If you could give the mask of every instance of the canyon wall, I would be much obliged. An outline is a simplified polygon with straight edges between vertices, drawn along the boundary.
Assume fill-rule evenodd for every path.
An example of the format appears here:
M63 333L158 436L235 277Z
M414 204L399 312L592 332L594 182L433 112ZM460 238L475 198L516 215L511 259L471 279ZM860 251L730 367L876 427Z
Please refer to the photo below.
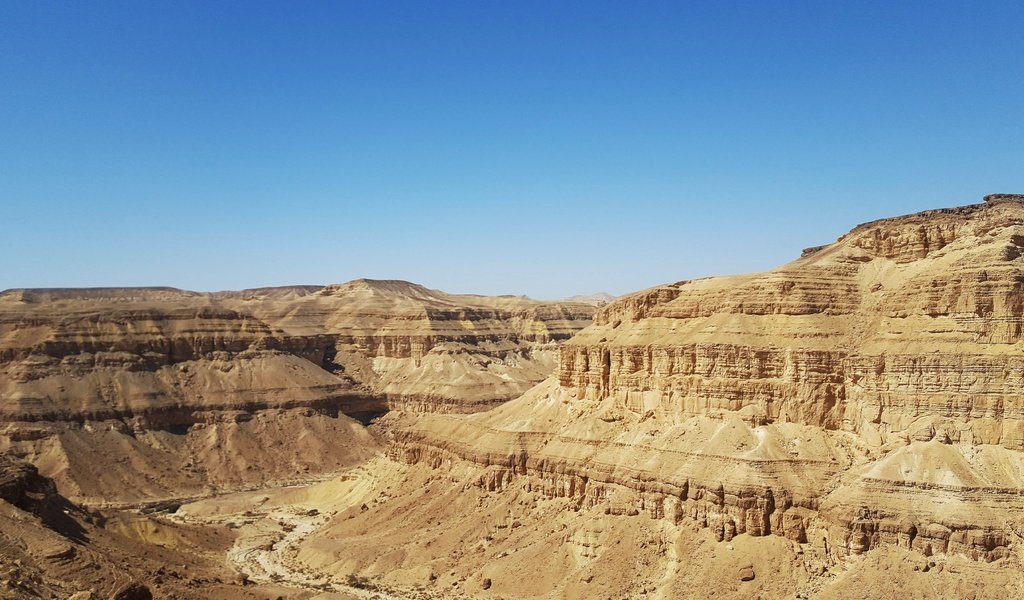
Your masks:
M685 281L650 289L612 302L597 313L594 323L561 346L557 376L523 397L487 413L463 418L442 415L389 417L395 441L388 453L401 461L446 469L462 461L481 467L480 486L497 490L516 481L551 497L574 498L578 508L603 507L607 514L644 514L677 522L687 520L712 529L721 541L740 534L781 536L804 546L827 564L883 546L990 561L1015 557L1024 508L1024 355L1021 343L1024 272L1024 203L1003 198L977 205L932 211L862 224L832 244L806 252L796 261L766 273Z
M516 296L455 295L400 281L357 280L346 284L328 286L313 294L282 301L270 296L231 301L229 305L250 313L290 336L323 335L332 342L327 369L351 378L374 397L385 399L389 408L443 412L476 412L516 397L551 374L558 362L557 345L590 323L596 309L593 305L579 302L539 302Z
M929 428L954 442L998 444L1011 449L1024 449L1024 357L1019 350L1024 299L1024 276L1019 259L1024 242L1024 204L1007 201L925 213L861 225L834 244L770 273L682 282L637 294L602 310L591 327L562 348L559 383L595 400L610 397L636 411L652 410L668 419L746 409L760 422L791 421L829 429L882 435L922 435Z
M51 290L12 290L0 294L0 451L32 461L70 497L91 503L154 500L305 478L354 464L379 451L379 443L354 418L365 422L391 409L469 412L485 409L521 394L555 370L558 343L589 323L595 308L581 303L543 303L517 297L455 296L406 282L361 280L322 288L304 286L207 294L164 288Z

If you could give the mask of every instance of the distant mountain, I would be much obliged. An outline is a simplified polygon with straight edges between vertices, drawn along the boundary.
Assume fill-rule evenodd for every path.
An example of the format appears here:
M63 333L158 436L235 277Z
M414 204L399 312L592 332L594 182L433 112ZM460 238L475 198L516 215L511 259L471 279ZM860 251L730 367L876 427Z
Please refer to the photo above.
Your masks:
M597 306L606 304L616 299L616 296L603 292L586 295L577 295L566 298L562 301L569 302L585 303Z

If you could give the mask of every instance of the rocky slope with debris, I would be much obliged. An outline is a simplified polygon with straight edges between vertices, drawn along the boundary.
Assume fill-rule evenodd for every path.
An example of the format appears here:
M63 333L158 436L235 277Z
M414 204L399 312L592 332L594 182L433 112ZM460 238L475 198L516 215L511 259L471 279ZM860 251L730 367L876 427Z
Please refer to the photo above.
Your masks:
M13 600L47 598L83 600L100 599L128 600L214 598L227 600L275 598L282 591L275 586L247 586L237 571L224 563L220 556L232 543L235 534L224 528L199 528L173 523L163 519L123 513L87 511L73 504L58 493L52 481L40 475L34 466L0 455L0 597Z
M677 525L690 522L724 544L740 536L786 539L798 549L808 572L839 568L870 552L908 551L917 556L958 557L972 564L1020 564L1020 533L1024 527L1024 458L1021 327L1024 304L1024 205L1019 198L988 198L984 204L932 211L863 224L830 245L805 251L799 260L766 273L678 282L622 298L599 311L594 324L562 346L558 375L517 400L479 415L390 415L386 421L394 441L388 453L400 461L445 470L464 464L477 468L476 484L491 492L507 488L567 501L571 509L609 515L640 515ZM822 592L811 579L786 593Z
M457 296L405 282L362 280L320 288L304 286L206 294L165 288L50 290L12 290L0 294L0 451L33 462L71 498L96 504L168 499L306 478L354 465L379 451L379 444L354 418L364 422L393 408L467 412L489 407L518 395L549 375L557 361L557 344L590 322L595 308L584 304L538 302L518 297Z

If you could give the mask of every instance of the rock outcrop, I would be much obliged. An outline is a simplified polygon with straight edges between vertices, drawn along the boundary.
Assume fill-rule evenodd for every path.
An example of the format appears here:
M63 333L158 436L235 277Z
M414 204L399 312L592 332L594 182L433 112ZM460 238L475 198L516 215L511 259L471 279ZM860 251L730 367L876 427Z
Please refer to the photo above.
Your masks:
M1024 311L1024 204L1001 196L977 205L926 212L863 224L830 245L807 252L796 261L766 273L678 282L624 297L601 309L592 325L561 346L558 376L523 397L488 413L466 417L434 415L416 419L394 415L389 419L395 442L388 452L402 461L444 467L464 460L482 467L479 486L498 490L516 480L550 497L573 498L579 508L604 506L608 514L648 513L651 517L698 523L726 542L738 534L785 536L829 563L879 547L900 547L927 555L943 553L989 562L1015 557L1024 506L1024 363L1021 340Z
M1024 380L1024 360L1018 352L1024 308L1024 271L1018 258L1024 243L1024 204L992 203L919 214L861 225L829 247L769 273L683 282L634 295L599 312L594 325L562 349L559 384L595 401L611 397L628 409L675 418L747 410L750 423L792 422L890 439L932 425L953 442L996 444L1015 450L1024 449L1024 398L1018 393Z
M392 408L471 412L511 399L551 374L557 362L557 344L590 322L595 309L584 304L538 302L516 297L454 296L406 282L361 280L322 288L303 286L206 294L168 288L17 290L0 293L0 451L32 461L70 497L91 502L156 500L303 478L349 466L378 451L378 442L352 418L366 422Z
M128 600L201 598L234 599L267 597L266 593L250 592L234 581L234 572L208 553L230 543L230 537L223 532L195 530L157 518L119 513L102 513L83 510L59 494L53 481L42 476L34 466L0 455L0 597L13 600L40 598L115 598ZM136 534L122 535L118 531L147 531L156 543Z
M557 345L590 323L597 308L584 302L539 302L515 296L454 295L402 281L357 280L345 284L329 286L301 298L281 300L265 296L233 304L237 310L248 312L294 339L317 334L330 341L327 368L350 377L374 397L386 399L388 408L442 412L476 412L516 397L547 377L558 364Z

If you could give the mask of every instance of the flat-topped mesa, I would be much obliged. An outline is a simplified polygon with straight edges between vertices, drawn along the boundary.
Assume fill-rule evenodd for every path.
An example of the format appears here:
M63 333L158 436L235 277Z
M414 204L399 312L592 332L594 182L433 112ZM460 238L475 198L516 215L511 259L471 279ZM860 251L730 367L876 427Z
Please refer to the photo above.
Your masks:
M1001 193L997 193L984 196L984 202L989 204L1006 203L1024 203L1024 194Z
M68 301L85 301L115 303L135 303L147 301L180 301L201 297L201 293L170 287L97 287L93 288L17 288L0 291L0 302L38 303Z
M831 244L770 272L675 283L627 296L602 308L593 324L560 348L560 385L590 399L611 398L639 414L651 411L675 418L742 410L751 422L788 421L855 432L870 430L886 435L908 435L921 419L933 419L952 441L998 444L1015 449L1024 448L1024 355L1015 349L1024 341L1024 203L1004 199L961 208L937 210L865 223Z
M297 286L208 293L162 288L29 289L0 292L0 452L12 452L38 463L43 474L53 476L66 494L81 499L163 496L195 492L209 486L259 485L294 473L295 465L306 464L312 473L334 470L376 450L377 444L351 417L365 423L390 410L469 412L485 410L517 396L552 374L558 362L557 344L589 324L596 308L588 304L539 302L523 298L456 295L402 281L360 280L334 287ZM164 474L144 486L115 467L121 459L134 461L137 455L151 462L150 472ZM290 453L252 442L270 433L308 440ZM197 455L198 471L182 470L182 461ZM308 452L309 444L322 444L320 451Z
M561 346L558 377L493 410L473 417L393 415L391 456L444 469L457 457L485 468L481 481L488 491L522 478L526 489L577 500L577 507L604 506L604 515L648 513L655 518L692 519L726 541L739 534L784 535L828 562L883 545L995 561L1018 554L1015 532L1024 527L1024 253L1024 202L989 202L874 221L859 226L833 243L769 272L675 282L628 295L600 309L592 324Z
M382 404L402 398L459 409L462 400L470 410L515 397L548 375L558 360L555 345L588 324L596 308L586 304L539 302L523 298L454 295L408 282L363 280L325 287L299 286L205 293L166 288L28 289L0 292L0 373L9 376L0 385L0 414L63 412L90 414L89 405L135 413L161 404L180 405L169 397L178 394L181 373L214 366L218 374L258 357L307 372L306 380L319 391L309 396L287 389L259 390L224 389L216 403L230 397L245 405L272 396L325 400L340 394L376 395ZM73 398L84 377L116 370L120 378L155 380L145 385L125 384L119 397L103 399L97 389ZM189 361L199 362L174 371L160 371ZM210 392L201 394L213 403Z

